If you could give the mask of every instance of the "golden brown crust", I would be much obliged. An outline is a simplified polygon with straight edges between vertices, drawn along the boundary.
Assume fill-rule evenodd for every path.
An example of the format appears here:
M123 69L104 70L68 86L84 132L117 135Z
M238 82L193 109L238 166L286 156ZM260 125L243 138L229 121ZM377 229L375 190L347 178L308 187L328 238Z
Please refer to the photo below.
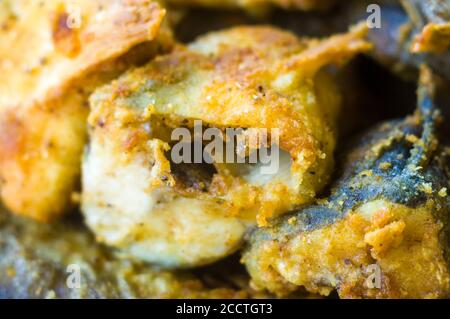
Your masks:
M177 271L165 270L149 265L133 262L119 257L104 247L96 243L90 232L82 225L72 220L66 220L48 225L8 215L0 209L0 287L0 298L32 298L68 299L105 298L189 298L265 298L269 296L254 292L248 286L247 278L244 272L238 269L233 262L222 265L225 269L216 267L202 272ZM74 289L67 285L67 270L77 264L81 269L80 288Z
M38 1L21 0L3 2L6 12L0 38L0 154L0 177L2 198L6 206L14 212L41 220L48 220L68 209L69 199L78 182L81 155L86 136L85 123L88 110L87 97L96 87L120 74L130 62L113 63L116 59L138 44L155 39L166 11L153 1L147 0L107 1L103 0L92 1L88 0L77 2L80 15L79 25L69 27L67 18L71 19L71 2L59 0L42 2Z

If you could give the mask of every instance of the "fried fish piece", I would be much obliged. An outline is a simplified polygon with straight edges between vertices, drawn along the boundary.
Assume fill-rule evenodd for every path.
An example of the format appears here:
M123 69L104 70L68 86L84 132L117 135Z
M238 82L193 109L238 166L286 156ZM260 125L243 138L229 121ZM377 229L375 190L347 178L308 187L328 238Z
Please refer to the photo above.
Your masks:
M180 46L170 54L158 57L147 65L130 72L95 92L91 98L91 112L89 119L91 141L84 158L82 208L87 223L101 242L120 248L131 257L171 267L190 267L209 263L230 254L240 247L247 227L256 223L265 224L266 218L287 211L296 205L312 201L316 193L326 184L333 166L333 154L335 143L335 123L340 99L330 75L321 67L335 63L339 64L371 46L363 40L366 27L360 24L348 33L323 40L300 40L290 33L269 27L238 27L206 35L186 47ZM279 171L261 174L261 164L238 163L222 163L217 155L209 165L204 159L199 164L173 161L172 151L175 145L171 136L176 128L194 129L195 120L202 120L204 125L222 132L228 128L242 128L242 136L262 129L279 128L279 145L272 145L280 148ZM243 152L269 147L249 143ZM184 142L195 144L190 138Z
M2 200L11 211L45 222L69 210L71 193L76 190L80 173L82 150L87 137L86 122L88 111L87 97L98 86L108 82L118 76L129 66L152 55L162 47L170 46L170 32L158 33L166 11L153 1L145 0L106 1L102 0L65 1L61 0L41 1L22 0L16 1L1 1L0 32L0 186Z
M450 45L450 1L446 0L428 0L424 1L412 0L404 0L403 3L413 21L421 30L420 34L416 36L411 50L416 53L430 52L439 54L444 52L449 49Z
M435 134L438 115L432 101L433 87L428 71L423 71L422 83L419 89L419 112L403 121L383 124L361 138L360 144L346 155L346 167L342 177L337 183L329 198L284 216L269 227L256 230L251 236L249 246L243 258L255 286L283 295L297 289L301 286L312 292L327 295L335 289L341 298L444 298L449 296L450 290L449 255L449 229L450 198L448 193L450 176L450 149L440 146Z
M0 298L68 298L72 299L123 298L253 298L253 292L248 287L238 288L228 285L219 285L207 286L200 276L189 272L179 272L161 270L154 267L121 259L106 248L97 244L89 231L77 219L68 219L48 225L10 215L0 209L0 288ZM216 282L222 282L219 277Z

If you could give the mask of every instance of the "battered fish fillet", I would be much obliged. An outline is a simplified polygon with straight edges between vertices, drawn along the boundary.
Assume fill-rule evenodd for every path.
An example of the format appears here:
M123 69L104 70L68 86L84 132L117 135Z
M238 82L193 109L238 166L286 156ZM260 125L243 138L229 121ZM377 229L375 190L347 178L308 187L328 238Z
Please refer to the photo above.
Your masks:
M444 298L450 295L449 250L450 176L450 149L440 146L435 134L438 115L432 101L432 85L428 72L421 71L425 73L419 92L419 112L404 121L384 124L362 137L360 144L346 155L344 176L338 181L330 197L313 206L307 206L274 222L272 226L257 230L250 236L250 243L243 259L252 278L253 286L260 289L264 288L279 295L285 295L303 286L307 291L327 295L335 289L341 298Z
M329 9L336 1L334 0L166 0L167 3L172 5L189 6L200 6L217 8L244 8L253 11L258 11L272 6L276 6L287 9L315 10L320 9Z
M144 67L132 71L95 93L91 98L91 113L89 119L91 141L84 158L82 208L87 223L99 241L121 249L131 257L171 267L190 267L209 263L230 254L240 247L247 227L256 223L265 226L267 217L283 213L300 204L310 202L328 181L333 165L333 153L335 146L335 123L340 99L330 75L321 67L343 62L360 52L369 49L370 45L363 40L367 28L359 25L346 34L334 36L325 40L300 40L290 33L269 27L240 27L208 34L186 47L179 46L173 53L159 57ZM219 162L221 154L216 154L212 163L189 164L172 162L171 150L176 144L171 137L173 130L180 127L192 130L194 120L202 120L204 125L221 132L226 128L242 128L242 136L250 135L262 128L279 128L279 145L272 145L272 150L280 146L279 171L263 174L261 164L228 164ZM270 147L249 142L243 153ZM232 149L233 156L242 151ZM195 144L190 138L183 142Z
M161 270L154 267L120 259L105 248L97 244L87 229L77 221L71 220L45 225L13 216L8 216L5 212L0 210L0 285L0 299L8 298L69 298L73 299L88 298L227 298L264 297L264 295L254 295L250 289L223 285L207 286L200 276L187 272L174 272ZM80 281L75 277L79 270ZM222 278L217 278L218 283Z
M158 32L166 11L153 1L145 0L103 0L61 1L7 0L0 2L0 181L1 195L5 205L12 211L42 221L47 221L70 209L70 198L79 181L82 151L87 138L86 121L88 110L87 97L95 88L112 80L131 65L141 60L145 61L153 54L170 45L170 32ZM132 50L125 58L121 56Z

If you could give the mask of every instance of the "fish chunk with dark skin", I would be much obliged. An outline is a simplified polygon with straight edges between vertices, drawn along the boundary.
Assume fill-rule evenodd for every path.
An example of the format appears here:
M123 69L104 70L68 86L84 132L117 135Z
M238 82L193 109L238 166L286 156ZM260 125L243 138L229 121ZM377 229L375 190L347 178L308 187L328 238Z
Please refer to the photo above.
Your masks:
M224 275L217 274L215 280L218 284L212 284L214 276L207 282L199 275L187 272L166 271L147 265L122 259L106 248L96 243L94 237L78 218L65 219L49 225L10 215L0 208L0 299L7 298L23 299L48 298L80 299L127 298L236 298L265 297L245 287L227 284L234 275L227 274L227 280L223 280ZM79 280L72 275L80 275Z
M424 69L418 94L419 104L417 112L403 121L389 122L381 125L362 137L358 145L348 152L344 160L345 166L342 176L336 183L329 197L318 201L317 205L307 206L273 221L272 226L255 230L251 235L243 260L251 276L254 287L283 295L303 287L308 291L328 295L335 289L341 298L444 298L449 296L450 282L448 253L450 200L448 195L450 175L450 149L440 145L436 135L436 126L439 119L439 113L433 103L433 82L430 72Z
M239 27L208 34L193 42L188 47L180 46L170 54L158 57L148 65L130 72L95 93L91 98L92 111L89 118L91 141L84 158L82 208L87 224L101 242L121 249L131 257L170 267L193 267L213 262L232 253L242 245L244 233L249 225L266 223L267 218L283 213L300 204L310 202L326 184L332 172L336 130L335 124L340 98L331 75L324 67L345 62L357 53L370 49L370 45L364 39L366 27L359 24L346 33L321 40L312 39L302 40L285 31L265 26ZM204 126L224 130L228 128L243 128L243 134L259 129L279 129L279 171L263 175L258 164L214 162L210 164L176 164L172 161L171 150L173 143L170 133L177 128L192 129L194 120L202 120Z

